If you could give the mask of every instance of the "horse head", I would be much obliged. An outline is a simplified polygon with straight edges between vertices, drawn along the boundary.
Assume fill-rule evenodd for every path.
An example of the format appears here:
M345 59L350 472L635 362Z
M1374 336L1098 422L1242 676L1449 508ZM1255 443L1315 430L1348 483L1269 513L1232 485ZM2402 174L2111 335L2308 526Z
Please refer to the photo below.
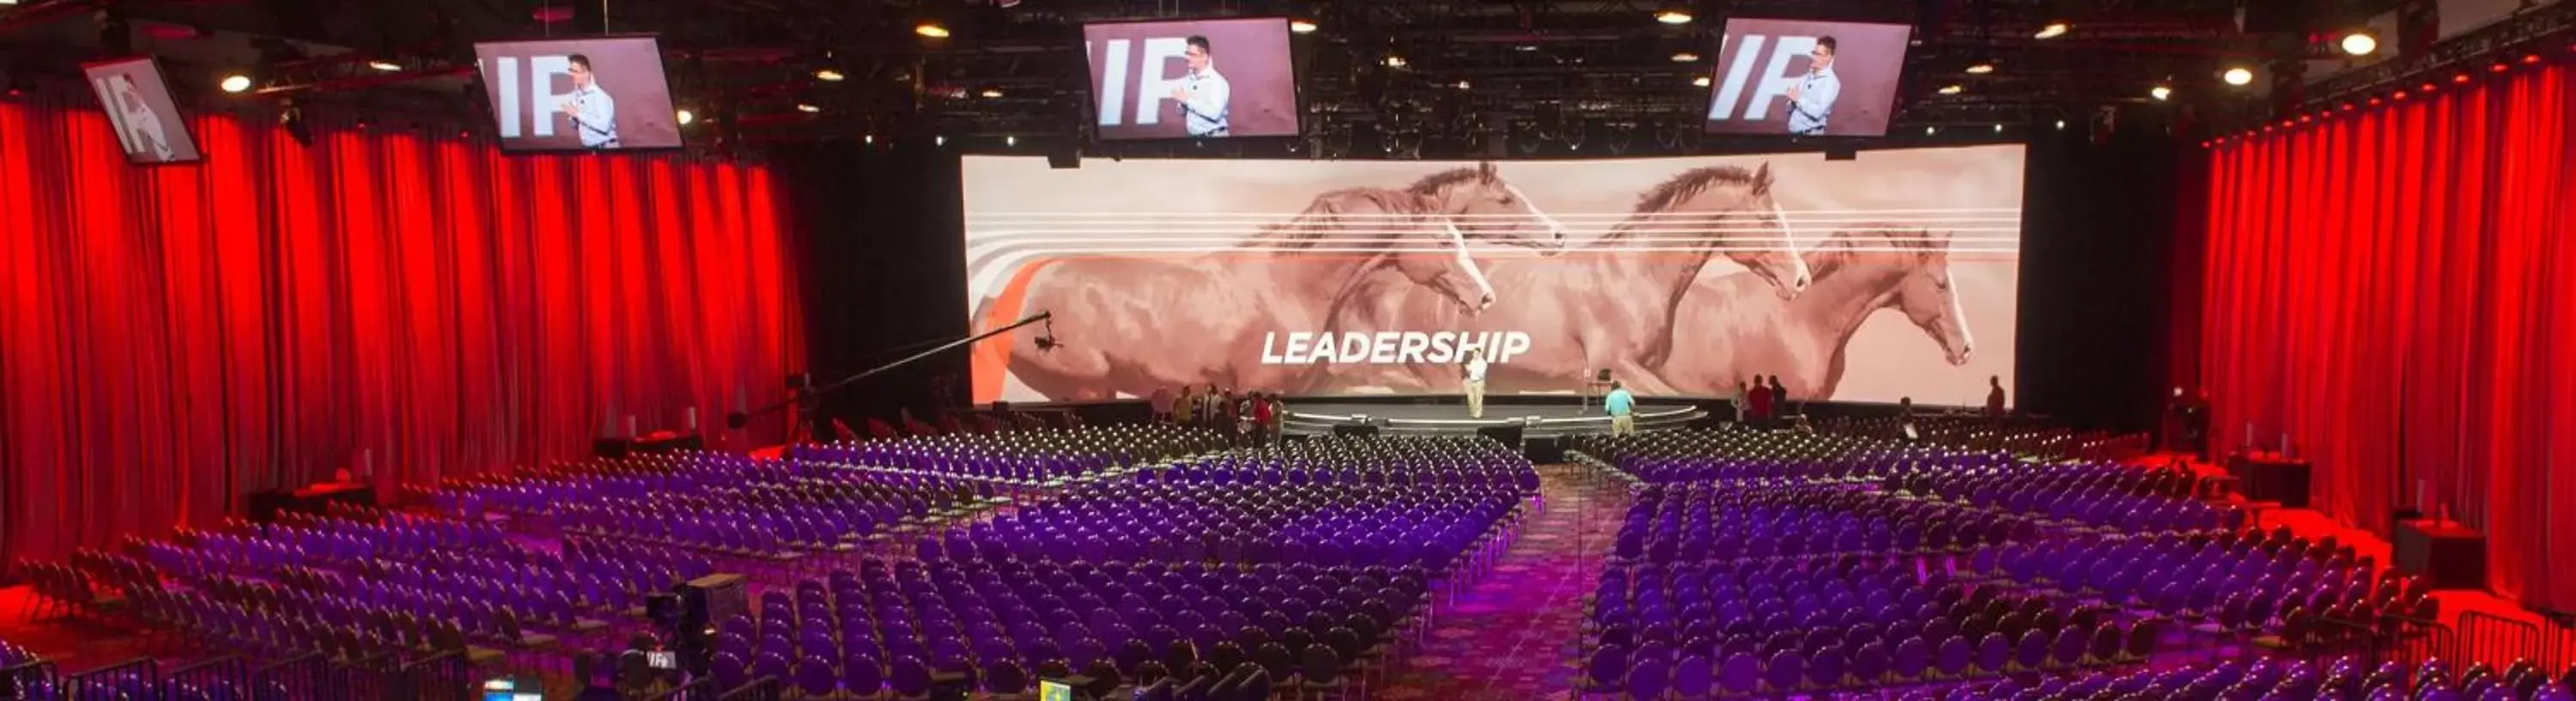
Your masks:
M1948 263L1949 249L1947 232L1919 231L1921 251L1909 257L1913 263L1896 289L1891 303L1902 311L1911 322L1941 345L1949 364L1960 367L1968 362L1974 350L1974 340L1961 307Z
M1812 283L1813 276L1796 248L1793 234L1772 192L1773 178L1767 162L1749 174L1738 168L1704 168L1684 173L1649 194L1643 209L1706 214L1677 218L1674 223L1686 222L1712 235L1708 244L1722 249L1728 257L1773 285L1780 299L1793 299Z
M1424 198L1431 209L1445 216L1461 235L1470 240L1489 241L1511 246L1556 251L1564 249L1567 237L1566 227L1542 210L1521 190L1500 177L1496 166L1491 162L1484 162L1472 168L1460 168L1426 177L1411 187L1413 193Z
M1412 282L1436 290L1470 315L1480 314L1495 302L1495 292L1480 267L1470 255L1466 235L1457 227L1435 221L1431 225L1421 228L1435 233L1442 238L1436 254L1391 254L1384 257L1390 265Z

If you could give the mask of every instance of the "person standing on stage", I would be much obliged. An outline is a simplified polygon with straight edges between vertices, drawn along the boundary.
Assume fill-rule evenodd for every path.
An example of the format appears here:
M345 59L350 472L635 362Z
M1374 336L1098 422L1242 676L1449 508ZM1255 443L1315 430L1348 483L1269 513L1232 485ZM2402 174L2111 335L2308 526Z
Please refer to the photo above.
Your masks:
M1611 418L1611 431L1613 436L1623 436L1635 434L1632 394L1618 382L1614 381L1610 385L1610 391L1605 398L1605 410Z
M1750 425L1758 429L1770 429L1773 413L1773 395L1763 383L1762 376L1756 375L1747 402Z
M1734 420L1738 423L1748 423L1751 418L1748 391L1746 381L1740 379L1735 388L1730 403L1734 413Z
M1770 389L1772 410L1776 418L1784 418L1791 415L1788 393L1777 376L1770 376Z
M1168 387L1159 387L1149 396L1149 407L1152 413L1152 421L1159 423L1168 423L1172 421L1172 415L1175 409L1175 398Z
M1987 396L1985 410L1987 416L1991 419L1999 419L2005 416L2007 399L2006 391L2000 386L2000 380L1999 376L1990 376L1990 390Z
M1480 349L1470 349L1463 367L1464 377L1463 386L1471 418L1481 418L1483 413L1484 390L1488 365Z
M1283 432L1285 411L1284 403L1277 393L1272 393L1266 397L1264 405L1265 421L1265 430L1269 443L1275 445L1281 441Z
M1167 420L1177 423L1183 426L1195 426L1196 422L1197 399L1191 385L1183 384L1178 395L1174 400L1171 413Z

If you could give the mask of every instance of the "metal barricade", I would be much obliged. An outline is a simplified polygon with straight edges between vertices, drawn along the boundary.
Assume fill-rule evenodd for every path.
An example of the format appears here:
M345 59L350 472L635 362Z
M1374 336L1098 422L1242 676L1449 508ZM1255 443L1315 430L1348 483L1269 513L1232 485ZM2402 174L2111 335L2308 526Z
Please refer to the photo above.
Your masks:
M721 691L711 677L699 677L689 683L651 697L648 701L713 701Z
M2532 623L2507 619L2475 611L2463 612L2459 619L2457 649L2449 655L2462 667L2477 662L2485 662L2500 668L2520 659L2530 659L2553 671L2563 668L2563 664L2551 660L2552 636L2544 635L2541 627Z
M68 701L121 701L134 698L149 698L162 686L157 661L150 658L138 658L113 665L69 676L63 680L64 697Z
M174 670L165 675L162 686L163 698L175 699L204 697L209 698L247 698L251 696L250 673L247 664L238 657L223 657L197 662Z
M54 663L44 660L35 660L0 668L0 698L27 699L54 698L62 685Z
M767 676L750 681L743 686L726 692L718 697L718 701L779 701L783 697L786 685L782 679L774 676Z
M402 664L395 672L397 683L394 698L421 701L442 701L467 698L476 685L470 677L467 661L463 653L450 651Z
M321 653L309 652L253 669L250 674L253 696L264 701L322 701L333 698L332 667L329 660Z

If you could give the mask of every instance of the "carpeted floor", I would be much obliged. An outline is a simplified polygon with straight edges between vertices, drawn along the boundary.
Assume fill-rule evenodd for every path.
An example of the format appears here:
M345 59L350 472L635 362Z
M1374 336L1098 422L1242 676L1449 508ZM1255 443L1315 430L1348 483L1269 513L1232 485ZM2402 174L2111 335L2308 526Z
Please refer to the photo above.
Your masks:
M1412 657L1404 670L1370 694L1373 699L1461 701L1569 698L1575 673L1572 663L1582 611L1582 598L1593 589L1627 503L1627 493L1621 483L1587 474L1579 465L1540 466L1545 510L1524 527L1522 536L1498 562L1493 574L1471 588L1437 621L1429 643Z

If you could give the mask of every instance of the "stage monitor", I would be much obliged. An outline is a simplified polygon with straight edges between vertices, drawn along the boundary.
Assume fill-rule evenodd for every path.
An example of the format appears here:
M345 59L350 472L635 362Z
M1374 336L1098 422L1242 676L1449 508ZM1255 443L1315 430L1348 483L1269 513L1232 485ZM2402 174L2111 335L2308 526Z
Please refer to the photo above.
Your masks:
M141 165L196 162L202 158L185 117L173 100L165 75L154 57L141 57L85 64L84 75L100 100L123 151L130 163Z
M1887 132L1911 34L1910 25L1730 17L1724 29L1715 63L1704 131L1715 134L1882 137Z
M637 36L476 43L475 50L481 78L494 115L499 146L507 152L594 151L680 148L683 144L657 38Z
M2019 144L1863 151L1855 161L1826 160L1821 153L1509 162L1092 159L1082 170L1051 169L1041 155L963 157L965 304L977 333L1050 311L1053 345L1039 349L1035 327L998 335L973 346L972 401L1097 401L1145 397L1186 384L1301 395L1461 395L1465 352L1484 351L1489 396L1560 394L1572 405L1605 367L1639 397L1728 398L1746 377L1778 374L1794 399L1977 405L1992 375L2012 383L2025 148Z
M1092 81L1097 137L1104 140L1268 137L1299 135L1299 110L1288 23L1283 17L1087 24L1083 27Z

